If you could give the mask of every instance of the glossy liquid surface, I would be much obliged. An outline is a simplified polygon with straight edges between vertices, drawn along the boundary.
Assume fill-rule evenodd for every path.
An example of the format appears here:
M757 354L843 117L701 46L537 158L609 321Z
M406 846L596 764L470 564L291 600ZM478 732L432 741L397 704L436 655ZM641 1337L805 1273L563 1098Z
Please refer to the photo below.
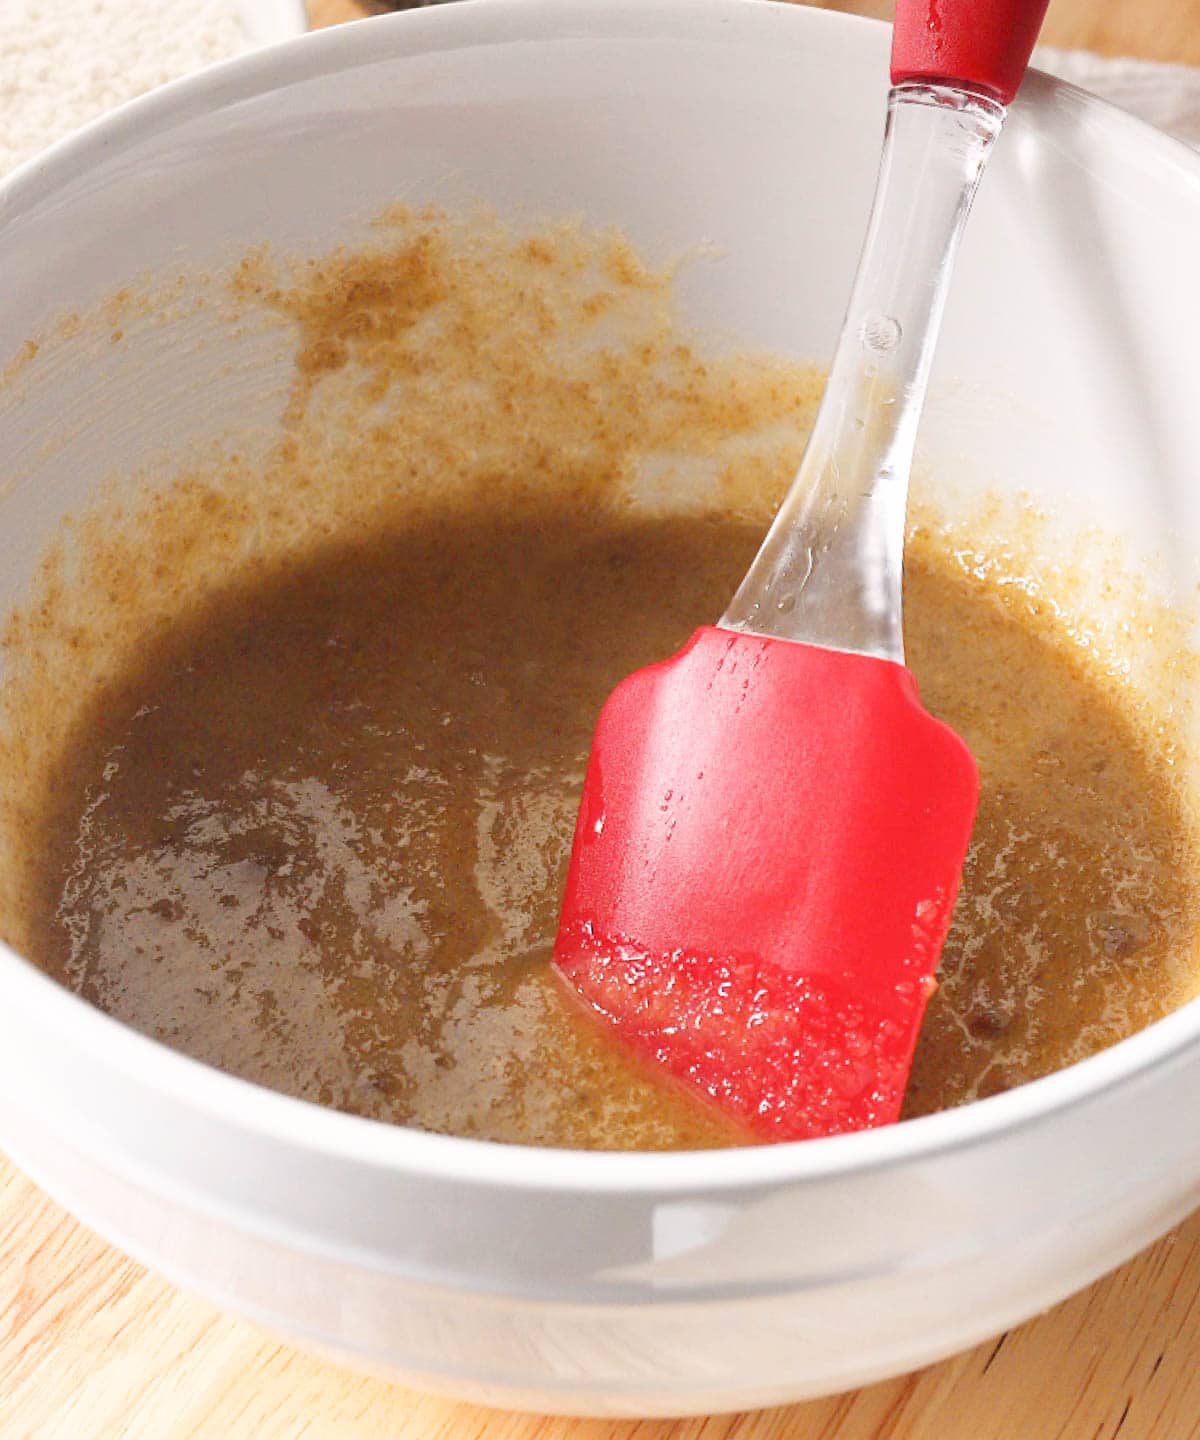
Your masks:
M479 505L368 543L334 547L270 581L231 589L160 639L92 710L63 766L45 817L45 870L36 951L42 963L107 1012L221 1068L327 1105L435 1130L540 1144L637 1148L711 1145L740 1139L718 1116L629 1060L555 980L548 958L592 721L620 676L675 649L739 575L757 540L753 527L722 515L655 520L564 502L519 508ZM1172 951L1194 911L1172 799L1123 722L1120 708L1061 644L935 547L916 546L909 562L908 646L927 704L966 736L983 770L982 806L958 915L918 1055L908 1109L931 1110L1041 1074L1150 1020L1172 1003Z

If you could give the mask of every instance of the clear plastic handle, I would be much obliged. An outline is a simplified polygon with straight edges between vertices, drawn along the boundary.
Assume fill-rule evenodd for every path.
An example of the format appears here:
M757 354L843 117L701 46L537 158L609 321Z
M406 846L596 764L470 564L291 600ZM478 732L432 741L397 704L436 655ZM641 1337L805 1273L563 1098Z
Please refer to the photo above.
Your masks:
M755 560L720 623L727 628L903 661L901 587L908 483L918 424L955 256L985 160L1004 120L1004 107L985 96L949 87L905 85L892 89L878 185L864 250L820 410L799 472Z

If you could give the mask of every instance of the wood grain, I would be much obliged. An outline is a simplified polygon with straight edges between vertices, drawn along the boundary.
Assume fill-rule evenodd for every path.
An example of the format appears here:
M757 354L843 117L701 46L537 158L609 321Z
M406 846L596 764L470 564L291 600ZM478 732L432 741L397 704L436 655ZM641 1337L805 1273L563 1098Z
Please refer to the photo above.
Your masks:
M1117 1440L1191 1440L1200 1433L1200 1214L1117 1273L1040 1318L985 1346L911 1376L824 1401L758 1414L673 1422L585 1422L498 1414L414 1394L304 1355L162 1282L79 1226L11 1167L0 1160L0 1440ZM1045 36L1049 43L1200 64L1200 0L1052 0ZM355 0L310 0L314 22L331 23L356 15ZM834 0L833 8L886 16L891 6L872 0Z
M1128 55L1200 65L1200 0L1105 0L1051 0L1041 37L1044 43L1065 48L1089 49L1107 55ZM895 9L893 0L817 0L826 8L890 19ZM316 8L326 0L311 0Z
M1085 48L1109 55L1134 55L1146 58L1200 64L1200 0L1083 0L1051 0L1042 34L1045 43L1066 48ZM323 25L354 18L364 12L360 0L308 0L313 23ZM824 8L890 19L894 11L894 0L815 0Z

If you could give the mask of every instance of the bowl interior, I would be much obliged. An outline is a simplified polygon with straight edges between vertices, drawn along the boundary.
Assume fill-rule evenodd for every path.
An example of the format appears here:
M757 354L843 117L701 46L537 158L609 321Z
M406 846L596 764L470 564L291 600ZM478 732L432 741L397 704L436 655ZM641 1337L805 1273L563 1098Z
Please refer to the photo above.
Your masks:
M10 459L0 534L0 606L18 599L53 529L109 475L145 466L166 478L179 458L233 432L251 449L278 429L292 357L291 336L280 326L231 335L215 309L133 317L126 344L104 346L52 327L63 311L89 311L116 289L151 274L214 271L260 241L303 254L368 235L371 218L396 200L461 209L482 203L513 219L577 215L596 225L618 224L652 260L692 254L677 287L684 316L705 331L750 347L819 359L831 352L863 231L877 160L887 73L887 31L879 26L762 3L575 4L567 18L545 0L495 0L373 22L369 47L359 33L330 33L235 63L131 108L24 169L0 194L0 330L14 363L0 392L0 430ZM1200 166L1184 149L1070 89L1033 75L1011 117L965 244L922 442L943 505L967 511L985 495L1031 496L1073 547L1093 524L1122 539L1122 565L1166 596L1191 596L1198 582L1194 456L1200 452L1200 414L1190 400L1190 329L1177 318L1200 307L1200 273L1191 261L1200 210ZM1122 590L1098 572L1091 602L1099 624L1121 625ZM50 335L34 356L18 352L26 336ZM875 1150L907 1141L872 1135Z

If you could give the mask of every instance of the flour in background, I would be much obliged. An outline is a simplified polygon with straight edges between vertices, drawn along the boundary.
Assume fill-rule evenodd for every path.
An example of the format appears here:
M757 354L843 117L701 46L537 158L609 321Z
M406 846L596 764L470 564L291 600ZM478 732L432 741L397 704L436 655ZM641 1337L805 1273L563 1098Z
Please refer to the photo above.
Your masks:
M49 0L0 0L0 176L104 112L158 85L249 49L252 43L232 0Z

